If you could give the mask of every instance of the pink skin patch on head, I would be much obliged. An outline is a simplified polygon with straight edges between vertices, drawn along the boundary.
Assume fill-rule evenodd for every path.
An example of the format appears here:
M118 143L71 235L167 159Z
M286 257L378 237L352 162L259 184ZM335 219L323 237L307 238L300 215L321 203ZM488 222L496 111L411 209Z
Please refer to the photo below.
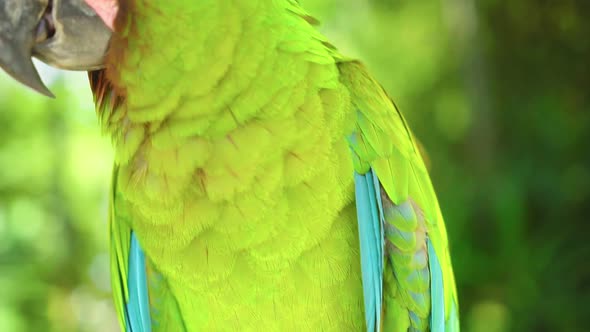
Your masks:
M100 16L104 23L112 30L114 30L114 22L117 15L118 9L118 0L84 0L90 7L94 9L96 13Z

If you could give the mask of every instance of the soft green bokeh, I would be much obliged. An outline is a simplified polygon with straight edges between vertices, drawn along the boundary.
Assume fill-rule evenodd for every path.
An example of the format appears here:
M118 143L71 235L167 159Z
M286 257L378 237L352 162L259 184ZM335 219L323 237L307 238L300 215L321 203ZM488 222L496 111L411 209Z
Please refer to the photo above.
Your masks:
M3 73L0 79L0 185L0 331L115 331L117 327L111 303L106 229L107 195L112 162L110 143L101 135L95 119L90 91L85 73L69 73L63 75L42 66L43 76L49 81L57 99L50 100L26 89L7 79Z
M590 4L572 0L557 1L433 0L300 0L322 23L321 30L345 53L363 59L403 111L427 153L432 176L447 223L460 300L463 332L533 331L586 331L590 318L590 271L588 242L590 206L590 25ZM100 135L85 74L73 73L62 75L43 67L43 73L57 97L51 101L17 85L0 73L0 331L117 331L109 290L106 225L107 197L112 158L109 141Z

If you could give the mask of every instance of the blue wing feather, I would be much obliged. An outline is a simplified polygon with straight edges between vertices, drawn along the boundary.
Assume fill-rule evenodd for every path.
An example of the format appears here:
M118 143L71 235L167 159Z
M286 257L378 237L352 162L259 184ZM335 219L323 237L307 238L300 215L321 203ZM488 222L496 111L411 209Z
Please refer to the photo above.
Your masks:
M443 283L442 270L436 253L430 241L427 241L428 251L428 258L431 281L430 289L431 295L431 315L430 319L431 331L440 332L445 332L445 304Z
M375 179L372 170L363 175L355 173L355 184L357 215L359 232L361 263L361 269L363 284L363 289L365 308L365 315L367 330L371 332L378 331L381 325L382 290L383 278L383 233L381 220L382 216L379 212L381 208L380 195L377 195L380 188L375 186Z
M151 331L151 323L147 282L145 256L134 233L131 233L131 243L129 255L129 273L128 278L129 300L126 306L126 324L128 332L147 332Z

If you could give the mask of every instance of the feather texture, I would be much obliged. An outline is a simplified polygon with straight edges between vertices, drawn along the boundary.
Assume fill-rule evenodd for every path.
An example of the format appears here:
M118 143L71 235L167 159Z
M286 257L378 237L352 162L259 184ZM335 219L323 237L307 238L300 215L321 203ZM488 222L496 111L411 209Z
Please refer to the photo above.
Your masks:
M383 331L422 331L453 332L458 331L458 318L455 311L451 312L450 307L456 308L456 294L443 221L434 192L419 151L403 118L389 98L361 64L355 61L342 60L339 65L342 81L351 91L353 105L358 109L356 127L349 139L356 173L374 175L380 204L372 204L373 214L381 213L380 224L373 227L383 227L383 237L385 241L385 250L383 254L386 260L381 281L383 285ZM372 256L379 251L373 249L373 253L361 252L363 270L377 269L378 263ZM359 215L359 233L362 244L364 240L360 226L364 223L375 223L378 219L370 217L371 211ZM369 312L374 312L371 302L365 309ZM361 188L357 185L357 200ZM448 331L445 326L453 326ZM374 293L369 295L372 300Z
M129 299L126 306L129 320L128 331L151 332L151 319L149 311L149 303L147 283L145 256L141 248L135 235L132 232L130 241L131 241L129 256L128 289L129 289Z
M128 329L182 330L358 330L365 326L371 331L423 331L440 323L441 309L445 326L457 326L456 297L443 221L428 175L406 124L387 95L361 65L340 55L312 25L316 23L295 1L172 0L160 7L149 1L121 1L106 70L90 73L98 114L104 129L113 139L116 161L110 227L114 294L119 318Z
M186 332L186 326L175 297L172 293L167 279L160 273L148 262L147 266L150 304L151 309L150 313L152 320L152 330L155 332L159 331L164 332L169 331L182 332Z
M445 311L444 290L442 270L435 250L428 240L428 250L429 266L431 277L431 309L430 317L431 329L433 331L446 331L445 322Z
M373 173L370 171L363 175L355 174L356 203L358 223L361 260L361 266L365 311L365 318L367 331L378 331L381 325L382 297L383 273L383 232L381 227L382 223L382 213L379 213L378 208L380 198L377 195L378 191L374 185Z

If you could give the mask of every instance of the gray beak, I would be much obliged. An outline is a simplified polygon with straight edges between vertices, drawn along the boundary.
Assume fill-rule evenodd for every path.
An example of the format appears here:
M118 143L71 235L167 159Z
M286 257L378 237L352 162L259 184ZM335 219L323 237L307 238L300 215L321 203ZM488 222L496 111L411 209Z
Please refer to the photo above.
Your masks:
M41 80L32 62L32 50L35 45L35 40L36 28L47 7L47 0L36 1L22 0L4 0L0 8L0 66L10 75L18 81L47 96L52 96L51 92L47 89Z
M94 70L104 67L104 59L111 35L110 29L105 25L97 14L82 0L0 0L0 67L15 79L27 86L47 96L53 96L41 80L30 58L34 56L48 64L58 68L73 70Z

